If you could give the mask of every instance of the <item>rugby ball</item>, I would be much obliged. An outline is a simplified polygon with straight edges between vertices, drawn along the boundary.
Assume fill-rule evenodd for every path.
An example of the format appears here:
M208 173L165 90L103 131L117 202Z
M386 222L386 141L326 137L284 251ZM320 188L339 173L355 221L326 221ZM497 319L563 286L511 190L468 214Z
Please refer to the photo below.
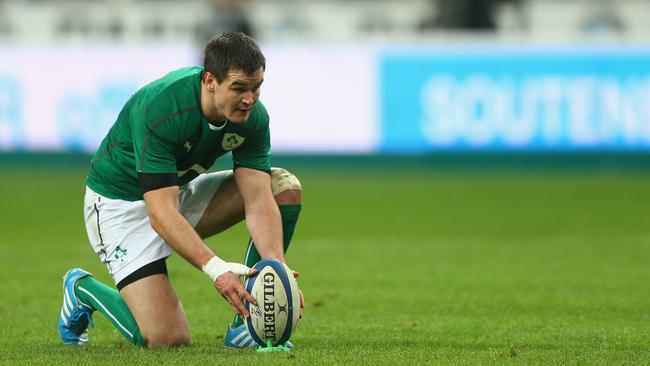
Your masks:
M245 285L246 290L257 300L257 306L245 300L246 306L250 314L245 323L249 332L258 345L266 346L269 340L275 346L285 344L291 336L297 325L300 314L300 299L299 288L291 270L286 265L275 259L263 259L253 267L258 272L246 280Z

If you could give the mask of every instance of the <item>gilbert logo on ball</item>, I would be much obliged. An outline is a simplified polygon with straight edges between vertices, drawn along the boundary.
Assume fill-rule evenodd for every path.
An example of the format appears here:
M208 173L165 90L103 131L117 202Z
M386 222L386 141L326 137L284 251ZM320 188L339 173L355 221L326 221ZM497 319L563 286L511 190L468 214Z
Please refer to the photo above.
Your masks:
M272 342L273 346L283 345L288 341L296 327L300 313L300 297L297 283L290 269L278 260L272 259L264 259L257 263L254 267L258 272L246 280L245 285L246 289L257 301L257 306L245 301L251 316L246 320L246 326L253 339L260 345L267 345L268 341Z

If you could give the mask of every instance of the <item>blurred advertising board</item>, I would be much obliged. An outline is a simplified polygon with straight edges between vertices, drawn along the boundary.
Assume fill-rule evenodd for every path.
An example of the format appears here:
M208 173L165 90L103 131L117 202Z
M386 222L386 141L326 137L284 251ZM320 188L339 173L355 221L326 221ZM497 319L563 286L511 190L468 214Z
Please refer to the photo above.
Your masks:
M163 75L176 66L195 62L194 51L187 47L96 47L0 47L0 150L83 151L94 151L114 121L122 106L140 86Z
M611 48L605 49L564 48L481 48L452 48L423 49L407 48L386 50L381 59L381 107L382 127L381 150L396 152L457 151L650 151L650 49Z
M271 115L273 151L283 153L373 153L377 152L418 153L447 151L650 151L650 48L571 48L487 46L470 46L295 45L262 45L268 62L261 98ZM176 68L200 64L200 52L188 45L149 46L100 45L91 47L71 46L62 47L0 46L0 151L94 151L114 121L124 103L138 88Z
M115 120L123 105L137 89L174 69L201 63L200 51L188 46L175 46L16 47L0 49L0 151L78 151L93 152ZM377 78L372 53L345 46L278 46L263 48L267 59L267 69L261 99L270 112L272 127L272 147L274 152L292 152L365 153L374 151L378 137L376 98L370 96Z

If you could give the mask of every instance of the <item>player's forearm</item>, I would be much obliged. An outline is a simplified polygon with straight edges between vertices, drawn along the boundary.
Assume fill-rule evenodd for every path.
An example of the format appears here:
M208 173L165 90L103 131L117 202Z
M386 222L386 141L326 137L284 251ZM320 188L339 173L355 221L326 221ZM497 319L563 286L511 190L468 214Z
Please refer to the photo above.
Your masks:
M213 257L215 256L214 252L206 245L185 218L177 210L163 210L162 212L150 213L150 220L153 228L172 248L189 262L199 269Z
M282 239L282 224L279 211L275 202L272 198L263 202L258 201L246 208L246 223L257 250L262 258L275 258L285 263Z

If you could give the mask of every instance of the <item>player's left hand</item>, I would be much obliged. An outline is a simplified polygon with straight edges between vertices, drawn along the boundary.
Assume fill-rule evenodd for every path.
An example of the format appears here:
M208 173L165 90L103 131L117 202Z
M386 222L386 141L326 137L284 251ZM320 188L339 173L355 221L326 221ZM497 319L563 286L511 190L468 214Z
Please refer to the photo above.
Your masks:
M303 313L302 309L304 308L304 296L301 290L299 290L300 296L300 306L301 310L300 314L299 319L302 319ZM295 271L292 270L294 277L294 278L298 278L300 274L299 272Z
M300 296L300 307L301 309L299 319L302 319L303 314L304 302L304 296L301 290L299 290Z

